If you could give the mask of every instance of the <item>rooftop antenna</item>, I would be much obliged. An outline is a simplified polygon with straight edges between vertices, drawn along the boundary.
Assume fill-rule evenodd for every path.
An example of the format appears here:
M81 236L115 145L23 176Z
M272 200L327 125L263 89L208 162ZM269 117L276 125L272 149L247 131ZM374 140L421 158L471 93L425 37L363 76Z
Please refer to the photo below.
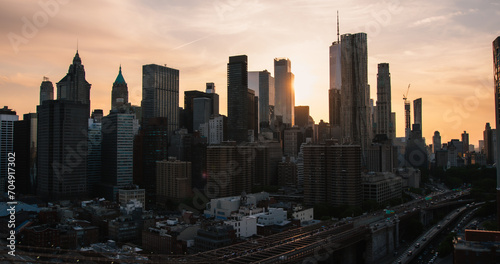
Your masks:
M339 13L337 9L337 42L341 41L340 40L339 35Z
M78 37L77 39L77 54L78 52Z

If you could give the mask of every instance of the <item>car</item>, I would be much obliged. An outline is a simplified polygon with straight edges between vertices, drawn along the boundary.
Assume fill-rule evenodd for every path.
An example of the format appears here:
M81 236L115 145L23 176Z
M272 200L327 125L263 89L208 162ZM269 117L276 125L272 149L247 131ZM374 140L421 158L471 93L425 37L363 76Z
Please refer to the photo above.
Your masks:
M415 248L419 248L420 247L420 243L416 243Z
M425 236L422 240L422 241L426 241L427 239Z
M407 254L407 256L410 256L414 253L412 251L408 251Z

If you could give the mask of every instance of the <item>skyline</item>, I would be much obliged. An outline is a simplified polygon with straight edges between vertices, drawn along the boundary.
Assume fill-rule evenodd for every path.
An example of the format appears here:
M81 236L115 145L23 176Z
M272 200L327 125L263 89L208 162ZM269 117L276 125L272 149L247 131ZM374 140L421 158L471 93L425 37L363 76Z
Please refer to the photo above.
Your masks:
M52 3L52 9L44 9L36 2L19 4L12 0L3 0L5 7L0 12L1 49L0 82L1 104L15 110L19 116L29 112L36 112L40 86L45 75L55 84L64 77L78 47L88 82L92 84L91 93L91 109L103 109L106 115L110 110L111 89L121 64L124 77L129 86L129 101L135 105L140 105L142 94L142 66L153 63L174 68L180 71L179 101L183 107L184 90L204 90L206 82L214 82L220 98L220 112L227 115L227 73L226 68L228 57L243 54L248 55L248 71L261 71L266 69L274 75L273 58L285 57L291 60L291 70L295 75L295 105L308 105L316 124L322 119L328 123L329 47L337 38L336 25L336 11L340 12L340 34L363 32L368 34L368 76L371 98L376 101L376 87L377 63L390 63L392 94L392 110L396 112L397 137L404 137L404 117L402 96L410 82L409 101L423 98L423 135L429 145L435 130L440 132L443 143L457 137L465 130L470 134L470 141L476 148L487 121L494 127L494 115L492 42L500 33L495 27L500 21L500 4L484 0L471 4L464 1L454 1L411 3L396 1L373 3L366 1L331 3L322 0L310 1L275 1L271 3L260 0L248 1L194 1L172 2L150 1L145 4L113 0L99 2L100 9L96 11L92 1L83 2L46 0L41 3ZM23 35L23 25L35 17L40 20L34 23L35 33ZM25 39L16 46L11 41L15 36ZM31 97L25 98L25 93L33 93Z

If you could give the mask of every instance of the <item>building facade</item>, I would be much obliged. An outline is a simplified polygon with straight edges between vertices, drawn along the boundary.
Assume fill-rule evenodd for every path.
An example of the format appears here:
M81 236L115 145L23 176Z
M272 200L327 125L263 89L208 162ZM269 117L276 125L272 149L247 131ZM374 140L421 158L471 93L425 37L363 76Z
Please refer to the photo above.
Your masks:
M294 75L291 71L291 61L287 58L275 58L274 61L275 85L275 116L281 116L283 124L289 124L289 126L293 126L295 121L294 112L295 102L294 79Z

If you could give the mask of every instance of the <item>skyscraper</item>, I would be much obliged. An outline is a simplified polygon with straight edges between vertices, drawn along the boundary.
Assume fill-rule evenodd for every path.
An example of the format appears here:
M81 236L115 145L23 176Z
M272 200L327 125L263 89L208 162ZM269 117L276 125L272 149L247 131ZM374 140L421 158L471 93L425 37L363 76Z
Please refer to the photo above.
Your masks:
M391 87L389 67L389 63L378 63L377 86L377 93L376 112L377 110L376 118L376 122L377 134L385 134L390 139L394 132L392 131L393 127L391 117Z
M259 117L259 128L269 127L272 122L274 118L274 111L275 89L274 87L275 83L274 78L271 73L266 70L262 71L248 72L248 79L249 89L255 90L255 95L259 97L258 105L259 105L258 115Z
M300 127L307 127L309 122L309 106L296 106L295 109L295 125L299 126Z
M342 70L341 74L342 78L341 95L342 100L341 109L341 126L342 143L360 144L362 156L371 141L372 128L370 126L370 113L369 100L370 92L367 77L367 37L366 33L358 33L356 34L343 34L341 40L342 44L341 49L341 64Z
M43 77L43 82L41 83L40 90L40 105L41 105L43 101L49 100L53 100L54 98L54 89L53 85L51 81L49 81L48 77Z
M168 137L170 137L179 126L179 70L163 66L153 64L143 65L143 98L141 103L143 119L142 117L143 126L148 126L148 119L153 118L162 117L167 118L168 128Z
M419 124L421 133L423 133L422 122L422 98L418 98L413 101L414 111L414 124Z
M198 128L193 128L193 119L195 114L194 111L194 99L199 98L206 98L210 99L210 106L208 113L208 117L213 116L219 116L219 95L215 91L215 85L212 83L207 83L206 85L207 87L205 92L195 90L189 91L184 91L184 109L186 116L186 127L191 134L194 130L198 130ZM195 113L199 115L201 113Z
M112 92L112 96L111 109L113 110L118 109L123 106L128 104L128 86L123 77L122 72L121 66L120 64L119 72L114 83L113 82Z
M133 139L134 141L133 125L134 115L121 113L113 109L110 114L102 118L102 176L101 180L102 184L101 195L110 200L116 200L118 189L123 188L133 183Z
M89 193L94 196L99 195L96 191L97 189L97 185L101 182L102 164L102 126L101 119L102 121L102 116L95 116L97 111L101 109L97 109L92 113L95 117L89 119L88 128L88 152L87 175L87 186Z
M0 190L2 193L6 191L9 172L8 168L10 153L13 153L14 149L14 125L15 121L18 121L19 116L15 114L17 113L6 106L0 110Z
M463 147L463 153L465 153L469 152L469 135L465 130L464 133L461 134Z
M70 65L67 75L57 83L57 100L66 100L71 101L80 102L89 106L89 111L87 115L90 115L90 94L91 84L88 83L85 78L85 70L78 52L78 50L73 60L73 64Z
M294 75L291 71L291 61L287 58L274 58L275 84L275 116L282 116L282 120L284 124L289 124L289 126L294 126L294 109L295 103L294 80Z
M248 92L248 82L247 59L247 55L241 55L229 57L229 62L227 65L227 73L228 101L227 106L228 110L228 139L233 140L239 143L247 141L248 135L248 106L247 102Z
M329 63L330 75L329 98L329 120L330 126L335 129L339 129L340 124L341 102L342 73L341 66L341 43L339 33L339 26L338 13L337 16L337 41L333 42L329 49Z
M204 124L208 122L210 118L211 108L212 103L210 98L202 97L196 97L198 98L193 98L193 131L199 131L200 129L200 125Z
M18 182L24 183L16 186L17 192L25 194L35 194L36 174L37 169L36 165L37 151L37 113L30 113L28 114L24 114L23 121L14 121L14 151L16 154L16 178Z
M157 203L166 204L168 200L173 201L181 201L181 200L192 196L192 186L191 188L192 175L191 162L187 161L181 161L177 160L173 157L170 157L169 160L159 161L156 163L157 175Z
M433 138L432 153L437 153L435 152L441 150L441 137L439 131L435 131L434 134Z
M500 150L500 132L498 131L500 128L500 68L500 36L493 41L493 60L494 78L495 100L495 108L496 130L497 130L496 137L496 147L497 151ZM497 224L500 228L500 169L497 169ZM496 160L496 165L500 164L500 155L497 155Z
M38 157L37 194L50 199L60 199L82 197L87 196L87 161L88 155L87 151L88 143L88 119L90 115L90 92L91 84L86 81L84 67L77 51L66 76L57 83L57 100L45 100L37 107L38 121L37 127Z
M37 149L38 155L37 195L51 199L58 199L81 198L86 197L87 193L87 178L88 116L89 106L78 101L56 100L44 101L41 105L37 107L38 121L38 135L37 137L38 145Z
M493 132L491 128L490 123L486 123L484 133L483 131L484 149L484 153L486 157L486 163L489 165L494 163L495 162L494 157L494 153L493 136Z

